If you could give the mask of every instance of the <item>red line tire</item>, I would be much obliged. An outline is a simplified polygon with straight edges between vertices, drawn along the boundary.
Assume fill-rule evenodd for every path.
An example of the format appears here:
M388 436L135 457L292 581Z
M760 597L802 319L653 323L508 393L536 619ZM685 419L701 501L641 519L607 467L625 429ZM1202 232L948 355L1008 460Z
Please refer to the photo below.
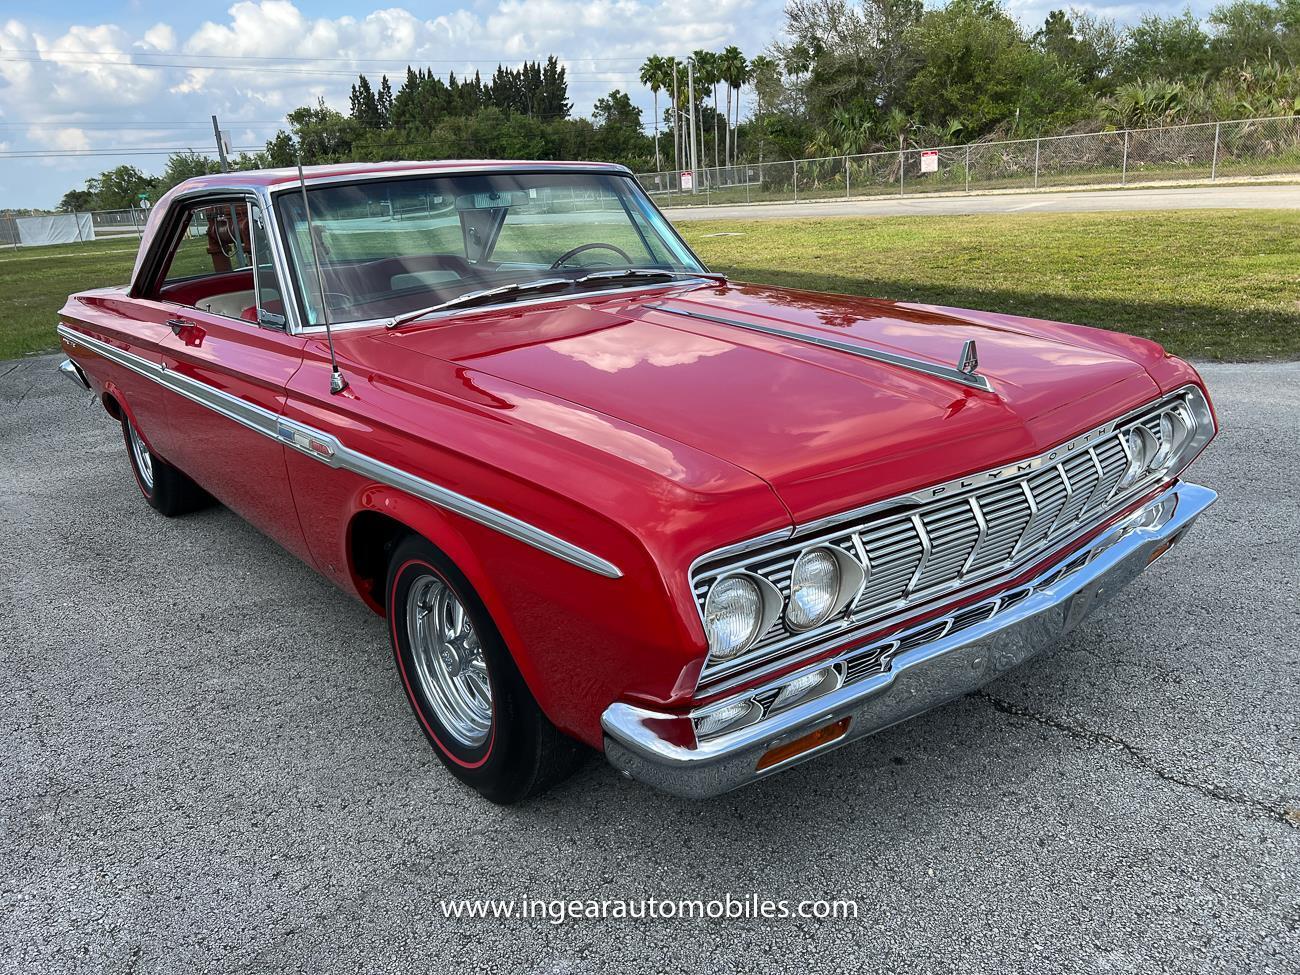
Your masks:
M542 713L480 598L458 568L425 538L412 534L397 545L390 558L385 590L389 627L398 673L415 716L438 757L452 774L493 803L511 804L543 792L575 771L585 754L581 744L559 731Z
M189 477L154 453L140 434L129 417L124 415L121 422L128 458L137 484L148 503L166 517L176 517L209 506L214 500Z

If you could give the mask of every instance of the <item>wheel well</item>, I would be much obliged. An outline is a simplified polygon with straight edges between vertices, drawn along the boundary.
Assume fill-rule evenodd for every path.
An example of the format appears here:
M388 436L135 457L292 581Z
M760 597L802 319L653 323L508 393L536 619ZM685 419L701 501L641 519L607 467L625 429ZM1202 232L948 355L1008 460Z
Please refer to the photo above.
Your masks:
M108 414L115 420L121 423L122 415L122 411L121 406L113 395L107 393L103 393L101 398L103 406Z
M409 534L414 534L413 530L398 520L375 511L362 511L353 518L349 526L348 551L352 571L360 594L364 600L381 614L386 614L386 577L390 555L398 543Z

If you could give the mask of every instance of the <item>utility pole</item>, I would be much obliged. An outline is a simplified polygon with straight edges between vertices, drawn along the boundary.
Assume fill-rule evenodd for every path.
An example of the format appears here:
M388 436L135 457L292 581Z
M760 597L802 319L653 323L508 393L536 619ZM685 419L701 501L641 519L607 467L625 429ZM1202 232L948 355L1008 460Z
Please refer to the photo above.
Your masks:
M217 117L214 113L211 117L214 135L219 157L221 172L225 173L229 171L229 166L225 146L219 126Z
M689 126L690 132L690 165L692 173L692 192L696 191L698 176L698 164L696 131L694 84L694 64L692 58L688 62L688 97L690 104Z

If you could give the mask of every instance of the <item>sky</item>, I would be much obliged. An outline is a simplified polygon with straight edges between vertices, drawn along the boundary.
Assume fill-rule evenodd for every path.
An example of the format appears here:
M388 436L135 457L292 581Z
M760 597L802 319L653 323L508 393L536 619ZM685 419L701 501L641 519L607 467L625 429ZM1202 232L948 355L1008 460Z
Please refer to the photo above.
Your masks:
M216 113L235 147L260 148L283 123L285 112L321 98L346 112L349 89L358 71L401 77L409 61L461 74L558 55L566 65L575 114L588 115L594 100L616 87L631 93L651 121L651 95L637 80L638 67L648 54L679 55L736 44L750 57L765 48L780 30L784 0L444 0L383 6L364 0L242 0L232 3L89 0L5 0L0 13L0 207L54 207L63 194L103 170L126 162L149 172L160 172L167 154L146 155L140 151L163 147L209 150L213 144L210 116ZM1183 0L1144 5L1079 5L1128 24L1147 12L1174 13L1186 6ZM1008 9L1025 23L1037 25L1064 0L1009 0ZM236 70L214 69L223 56L251 57ZM19 159L5 154L28 151L65 154ZM163 66L126 65L129 56ZM1211 4L1205 2L1190 5L1201 16ZM104 150L104 155L67 155L84 150Z

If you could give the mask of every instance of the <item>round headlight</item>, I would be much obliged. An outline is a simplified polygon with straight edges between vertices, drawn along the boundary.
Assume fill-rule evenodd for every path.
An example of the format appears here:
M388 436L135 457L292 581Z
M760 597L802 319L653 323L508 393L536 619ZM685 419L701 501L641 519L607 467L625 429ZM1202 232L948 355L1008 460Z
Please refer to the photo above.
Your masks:
M758 637L764 609L762 595L754 582L739 574L720 579L711 589L705 603L705 622L711 657L717 660L729 660L741 653Z
M1162 413L1160 420L1160 449L1152 465L1161 468L1170 466L1182 453L1190 440L1193 430L1192 423L1180 407Z
M835 610L840 590L841 575L838 561L832 553L824 548L813 548L805 551L800 555L792 570L790 599L786 610L786 620L794 630L806 630L825 622Z
M1124 436L1129 456L1128 464L1119 484L1119 489L1124 490L1134 485L1146 475L1159 450L1159 446L1153 434L1143 426L1138 425L1131 428Z

